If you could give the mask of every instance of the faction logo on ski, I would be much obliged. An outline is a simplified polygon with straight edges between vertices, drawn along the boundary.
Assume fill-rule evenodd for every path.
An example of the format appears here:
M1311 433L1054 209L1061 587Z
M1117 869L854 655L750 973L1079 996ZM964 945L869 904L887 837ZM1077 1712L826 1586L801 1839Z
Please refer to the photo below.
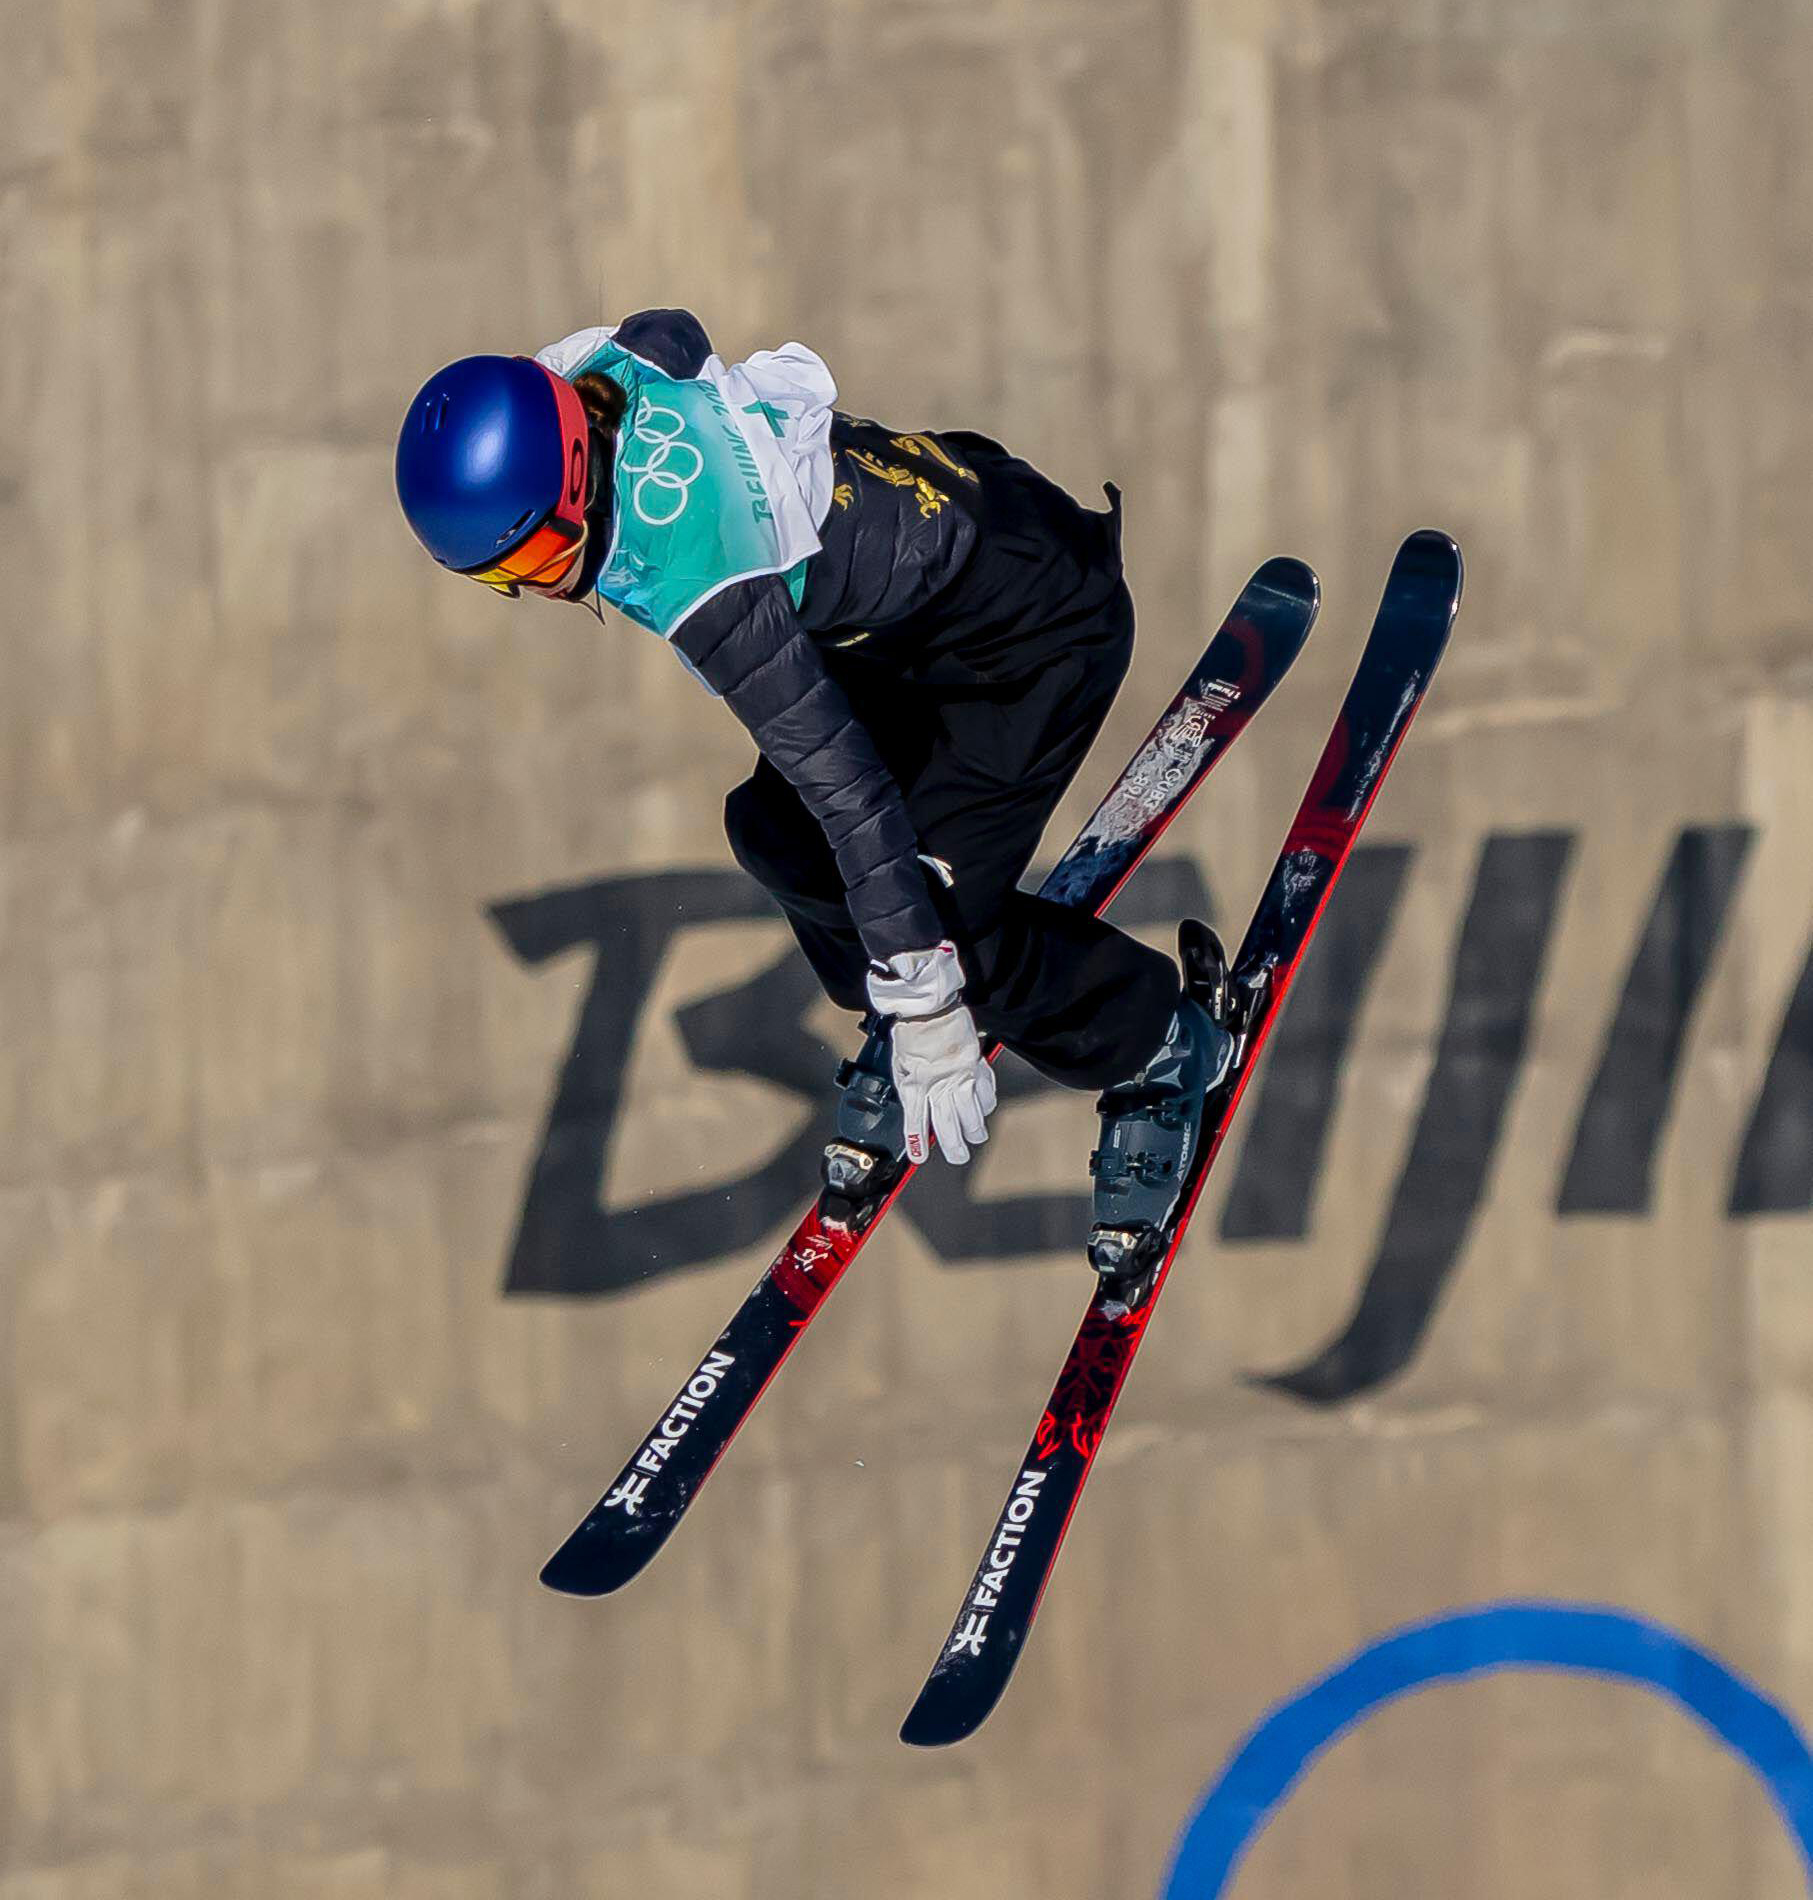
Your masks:
M1009 1574L1020 1553L1026 1526L1036 1512L1038 1496L1049 1474L1035 1467L1026 1467L1017 1480L982 1569L975 1578L966 1609L948 1640L946 1658L962 1654L981 1657L992 1613L998 1605Z
M701 1409L716 1393L724 1374L735 1364L734 1356L714 1349L691 1377L654 1432L645 1443L618 1484L602 1499L602 1509L621 1509L629 1517L638 1515L650 1482L656 1478L701 1413Z
M823 1230L808 1233L773 1269L777 1286L799 1313L808 1314L814 1311L841 1270L837 1242Z

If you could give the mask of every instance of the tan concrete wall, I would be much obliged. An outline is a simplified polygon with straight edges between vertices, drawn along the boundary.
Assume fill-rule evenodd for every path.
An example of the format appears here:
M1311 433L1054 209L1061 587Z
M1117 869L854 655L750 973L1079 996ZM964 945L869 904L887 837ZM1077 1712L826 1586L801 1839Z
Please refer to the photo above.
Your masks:
M0 1900L756 1900L1152 1896L1195 1795L1266 1708L1386 1629L1514 1594L1602 1599L1683 1630L1813 1722L1813 1225L1726 1215L1731 1169L1813 931L1813 117L1813 14L1802 0L606 0L595 6L0 0L0 625ZM486 915L497 901L673 864L727 868L716 810L748 747L651 639L453 584L413 550L389 486L399 410L429 368L471 348L517 349L652 300L696 307L729 355L798 334L826 352L859 411L993 431L1083 493L1121 481L1143 637L1130 686L1068 815L1143 727L1250 566L1285 549L1320 567L1328 605L1316 644L1184 838L1236 920L1259 885L1403 531L1433 521L1463 539L1471 578L1455 648L1373 828L1417 851L1363 1006L1305 1239L1217 1246L1214 1197L1152 1332L1015 1690L974 1744L928 1759L894 1741L1084 1298L1075 1259L953 1268L899 1219L851 1276L660 1567L618 1601L588 1607L542 1594L534 1572L757 1272L772 1240L612 1300L505 1299L503 1271L591 955L524 964ZM1805 1891L1760 1787L1680 1713L1629 1688L1516 1677L1406 1702L1339 1747L1252 1852L1239 1896L1737 1900ZM1474 866L1489 832L1575 833L1517 1081L1465 1253L1405 1376L1323 1408L1242 1381L1316 1352L1355 1300L1416 1126ZM1647 1212L1561 1221L1555 1188L1660 868L1683 824L1757 828L1690 1037ZM642 1018L608 1194L617 1206L758 1164L806 1111L765 1084L692 1069L671 1015L775 957L778 924L683 935ZM981 1182L988 1198L1076 1184L1090 1121L1079 1098L1004 1113Z

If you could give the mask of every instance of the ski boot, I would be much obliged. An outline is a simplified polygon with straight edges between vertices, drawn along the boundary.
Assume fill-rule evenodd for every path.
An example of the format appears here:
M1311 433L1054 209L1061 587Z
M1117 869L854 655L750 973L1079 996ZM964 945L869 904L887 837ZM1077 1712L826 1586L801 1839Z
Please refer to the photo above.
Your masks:
M835 1079L842 1092L836 1114L833 1137L823 1150L820 1219L826 1226L857 1233L866 1226L905 1167L906 1155L904 1112L892 1082L890 1020L867 1014L862 1020L866 1038L857 1056L840 1064Z
M1095 1187L1089 1259L1114 1300L1130 1310L1142 1303L1153 1284L1196 1157L1208 1100L1230 1075L1238 1042L1226 956L1218 939L1206 925L1190 922L1179 935L1186 984L1163 1044L1135 1074L1098 1098L1102 1134L1089 1164Z

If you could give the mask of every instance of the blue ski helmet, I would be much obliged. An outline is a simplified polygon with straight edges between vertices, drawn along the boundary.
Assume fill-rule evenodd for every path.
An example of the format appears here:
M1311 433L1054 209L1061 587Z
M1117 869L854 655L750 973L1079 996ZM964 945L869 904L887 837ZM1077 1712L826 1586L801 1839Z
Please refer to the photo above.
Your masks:
M531 358L482 355L459 359L430 378L410 404L399 435L395 484L403 511L416 537L442 566L468 573L489 569L555 515L575 533L582 529L590 448L584 408L571 385Z

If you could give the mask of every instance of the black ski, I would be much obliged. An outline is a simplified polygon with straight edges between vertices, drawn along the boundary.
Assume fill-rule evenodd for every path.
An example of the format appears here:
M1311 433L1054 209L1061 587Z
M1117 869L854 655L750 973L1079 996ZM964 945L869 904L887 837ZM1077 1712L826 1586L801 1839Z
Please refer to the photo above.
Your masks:
M902 1158L900 1176L867 1220L855 1225L826 1223L820 1202L809 1209L779 1254L605 1494L543 1569L542 1583L570 1595L597 1596L616 1590L633 1578L663 1545L812 1318L914 1171ZM1300 562L1280 557L1257 570L1191 674L1097 809L1040 887L1041 896L1102 912L1291 666L1310 631L1320 599L1316 576Z
M944 1646L900 1734L909 1745L938 1746L961 1740L981 1725L1002 1695L1022 1651L1125 1378L1258 1055L1354 842L1444 651L1459 601L1463 573L1459 549L1447 535L1423 530L1404 543L1391 570L1374 625L1337 720L1232 968L1233 1009L1239 1036L1232 1070L1212 1099L1188 1185L1149 1288L1134 1292L1105 1283L1093 1298Z

